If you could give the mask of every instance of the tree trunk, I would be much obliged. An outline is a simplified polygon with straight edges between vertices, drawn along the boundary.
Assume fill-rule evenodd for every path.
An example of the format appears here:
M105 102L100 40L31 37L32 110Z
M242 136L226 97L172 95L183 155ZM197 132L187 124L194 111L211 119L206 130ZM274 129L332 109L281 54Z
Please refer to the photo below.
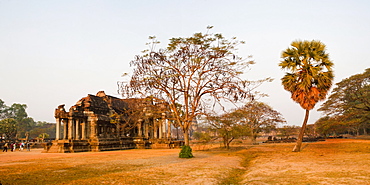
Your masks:
M300 131L297 142L293 150L293 152L299 152L301 151L301 147L303 139L304 134L306 127L309 115L309 110L306 110L305 118L304 119L303 124Z
M234 139L234 137L232 137L229 141L228 139L227 145L227 149L230 149L230 144Z
M229 150L229 144L227 139L226 141L225 139L224 144L227 150L228 148Z
M227 145L228 141L228 138L226 134L224 137L223 135L223 141L224 147L228 149L228 143Z
M184 141L186 146L190 146L189 143L189 130L187 129L183 129L184 137Z
M257 134L256 133L252 133L252 144L257 144L256 137L257 139Z

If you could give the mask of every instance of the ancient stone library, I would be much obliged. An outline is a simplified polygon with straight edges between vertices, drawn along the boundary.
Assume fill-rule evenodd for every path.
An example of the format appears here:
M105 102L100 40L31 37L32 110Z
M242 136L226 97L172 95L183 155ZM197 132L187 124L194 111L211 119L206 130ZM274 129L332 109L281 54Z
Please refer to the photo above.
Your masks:
M181 146L183 142L172 137L171 129L173 125L170 119L170 112L166 103L162 101L157 101L152 98L145 98L121 99L111 96L105 94L103 90L94 95L89 95L81 99L74 105L70 107L69 112L65 111L65 105L60 105L55 109L56 129L56 139L46 148L45 152L61 153L78 152L116 150L139 148L173 148Z

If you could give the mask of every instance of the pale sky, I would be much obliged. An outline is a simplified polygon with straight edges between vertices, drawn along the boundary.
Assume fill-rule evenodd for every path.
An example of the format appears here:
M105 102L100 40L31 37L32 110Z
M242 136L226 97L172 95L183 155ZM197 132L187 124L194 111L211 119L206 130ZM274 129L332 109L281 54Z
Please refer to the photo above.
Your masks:
M362 73L365 69L370 67L370 1L364 0L314 0L306 1L286 0L282 1L274 0L233 0L227 1L195 0L189 1L181 0L142 0L138 1L88 0L55 1L45 0L24 1L18 0L0 0L0 98L9 106L14 103L28 104L27 114L36 121L54 122L54 109L61 104L66 104L67 109L83 97L104 90L107 94L120 97L117 93L117 82L122 80L121 75L126 72L132 72L129 62L145 48L149 36L155 35L164 48L171 37L188 37L197 32L205 32L208 25L214 26L213 33L221 33L227 38L236 37L240 40L245 40L246 44L240 46L238 54L243 57L252 55L256 63L246 75L248 79L274 78L274 82L265 84L256 90L269 94L268 98L260 99L283 114L289 125L301 125L304 117L304 110L290 99L290 94L283 89L280 79L286 73L278 67L280 55L294 40L321 40L327 47L327 51L335 65L335 83L354 74ZM313 109L308 123L313 123L322 115Z

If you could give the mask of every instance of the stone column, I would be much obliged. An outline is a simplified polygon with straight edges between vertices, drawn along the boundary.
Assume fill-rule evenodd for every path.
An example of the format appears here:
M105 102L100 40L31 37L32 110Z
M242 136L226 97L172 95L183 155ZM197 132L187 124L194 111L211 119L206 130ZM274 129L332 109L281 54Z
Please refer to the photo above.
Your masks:
M154 134L155 126L154 121L150 121L150 123L148 120L148 124L151 126L149 126L150 128L150 132L149 130L150 134L150 138L153 139L155 138L155 132Z
M80 120L78 119L75 120L76 128L76 140L80 140Z
M158 122L158 126L159 138L161 139L163 137L162 133L163 121L162 120Z
M72 139L75 140L76 138L76 120L74 119L72 119Z
M117 123L116 126L116 137L120 138L121 136L120 123Z
M171 122L167 120L167 124L168 128L167 137L169 139L171 139Z
M150 132L149 128L149 124L146 120L144 123L145 127L145 137L148 138L149 138L149 134Z
M97 120L94 118L92 118L90 122L90 138L94 138L94 140L97 136Z
M146 133L145 135L146 131L145 122L144 119L141 123L142 133L142 137L145 137Z
M154 136L153 138L156 139L158 138L158 133L157 135L158 131L158 126L156 125L158 125L157 121L154 120L153 122Z
M86 139L86 120L82 120L81 125L81 139L84 140Z
M137 124L138 132L138 137L142 137L142 125L141 127L142 123L142 119L139 119Z
M64 130L63 138L64 140L68 139L68 121L64 119L62 119Z
M60 134L61 120L58 118L56 118L56 140L59 140L60 139L60 135L62 134Z
M68 139L73 139L73 119L69 118L71 119L68 119Z
M166 117L166 113L162 113L162 124L161 122L162 127L161 131L162 135L162 138L166 138L167 137L166 126L166 120L165 115Z
M91 120L90 122L87 118L85 121L86 121L86 139L92 138L91 137Z

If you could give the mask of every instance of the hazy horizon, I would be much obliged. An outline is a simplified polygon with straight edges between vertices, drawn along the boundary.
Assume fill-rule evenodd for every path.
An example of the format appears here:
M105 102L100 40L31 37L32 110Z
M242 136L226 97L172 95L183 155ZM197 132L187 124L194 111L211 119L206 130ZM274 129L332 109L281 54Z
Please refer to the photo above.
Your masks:
M27 104L27 114L36 121L45 121L54 123L54 110L61 104L65 104L67 109L83 97L104 90L106 94L118 97L116 81L121 81L123 73L132 71L128 63L145 48L149 36L155 35L164 48L171 37L188 37L197 32L205 32L208 25L214 26L212 33L221 33L227 38L236 37L240 40L246 41L246 45L240 45L238 54L245 58L251 54L256 63L246 74L248 79L254 80L270 77L275 78L273 82L262 85L257 90L270 95L262 100L284 115L289 125L302 125L304 110L290 99L290 93L284 90L279 79L286 73L279 68L280 55L294 40L319 40L326 44L329 55L334 64L335 83L355 74L362 73L370 66L368 51L370 47L370 2L365 0L345 1L326 0L322 1L294 1L290 0L278 1L265 0L259 1L209 1L205 0L179 1L99 1L95 0L67 1L0 1L0 98L9 106L14 103ZM314 123L321 115L316 110L319 104L311 111L309 123Z

